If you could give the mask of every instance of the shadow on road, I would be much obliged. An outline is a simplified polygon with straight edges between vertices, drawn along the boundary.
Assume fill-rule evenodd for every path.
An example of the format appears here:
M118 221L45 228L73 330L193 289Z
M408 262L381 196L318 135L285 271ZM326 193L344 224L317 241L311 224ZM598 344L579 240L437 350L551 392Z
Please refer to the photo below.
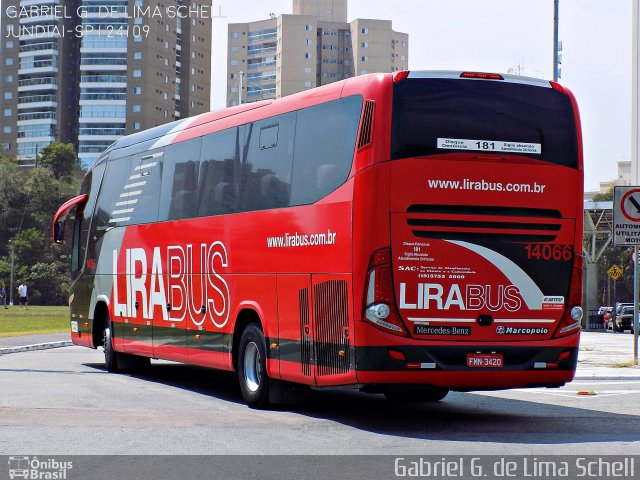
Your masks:
M354 428L383 435L430 440L516 444L552 444L637 441L640 430L640 416L618 414L581 407L571 407L549 403L552 397L545 396L536 401L527 401L470 393L451 392L443 401L423 404L401 404L388 402L382 395L364 394L349 388L303 392L295 405L278 406L275 410L339 423ZM234 403L240 406L244 405L240 392L236 374L184 365L162 363L142 371L127 374L142 380L167 385ZM84 364L90 368L104 371L104 364Z

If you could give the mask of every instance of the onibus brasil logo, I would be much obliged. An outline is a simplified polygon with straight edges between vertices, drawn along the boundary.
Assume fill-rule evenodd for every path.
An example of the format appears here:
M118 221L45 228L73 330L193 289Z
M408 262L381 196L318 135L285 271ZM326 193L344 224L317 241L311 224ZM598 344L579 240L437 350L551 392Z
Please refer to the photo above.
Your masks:
M8 462L10 480L16 479L45 480L65 480L69 478L67 475L69 470L73 468L72 462L68 462L60 461L50 458L43 460L38 459L38 457L20 456L10 456Z

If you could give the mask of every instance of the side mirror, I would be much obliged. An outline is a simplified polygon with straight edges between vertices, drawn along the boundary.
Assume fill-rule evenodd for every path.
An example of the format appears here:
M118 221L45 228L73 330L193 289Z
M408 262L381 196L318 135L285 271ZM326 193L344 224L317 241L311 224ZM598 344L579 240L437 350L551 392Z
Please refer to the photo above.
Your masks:
M55 243L61 244L64 243L64 239L65 227L66 219L62 218L61 217L54 225L54 230L53 235Z

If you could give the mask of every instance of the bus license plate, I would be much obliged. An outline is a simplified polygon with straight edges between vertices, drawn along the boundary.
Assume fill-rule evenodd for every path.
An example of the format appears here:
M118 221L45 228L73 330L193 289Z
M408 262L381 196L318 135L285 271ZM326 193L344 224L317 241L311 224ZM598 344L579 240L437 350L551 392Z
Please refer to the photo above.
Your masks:
M467 354L467 366L471 368L502 368L504 365L504 359L502 354L490 354Z

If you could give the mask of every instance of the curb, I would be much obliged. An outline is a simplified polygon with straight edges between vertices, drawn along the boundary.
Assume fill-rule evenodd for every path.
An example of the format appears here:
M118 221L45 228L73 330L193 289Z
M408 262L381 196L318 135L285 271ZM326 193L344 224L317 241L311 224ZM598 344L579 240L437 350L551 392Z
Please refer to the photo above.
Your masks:
M62 341L58 342L54 342L37 344L15 347L0 347L0 355L23 352L39 350L44 350L71 346L74 344L70 341Z
M607 375L602 375L595 374L591 375L583 375L574 377L573 381L592 381L596 380L601 381L640 381L640 375L621 376Z

